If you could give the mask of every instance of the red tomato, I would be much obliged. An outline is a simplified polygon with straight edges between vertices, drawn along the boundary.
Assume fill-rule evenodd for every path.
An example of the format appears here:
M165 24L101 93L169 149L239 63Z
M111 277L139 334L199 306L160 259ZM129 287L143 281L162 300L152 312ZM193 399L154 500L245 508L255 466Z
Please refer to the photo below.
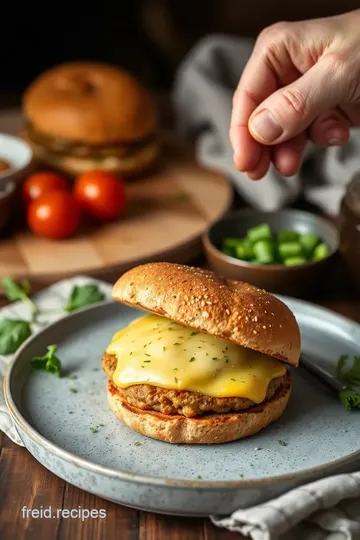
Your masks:
M102 220L112 220L117 218L124 210L126 199L125 187L123 181L115 175L109 172L95 171L88 172L80 176L76 179L74 190L74 195L84 210L85 210L91 215Z
M66 191L70 188L65 177L60 174L48 171L44 171L30 175L23 184L22 193L25 204L29 204L33 200L38 198L45 193L52 191L57 191L62 190Z
M45 194L31 202L28 208L27 217L29 228L38 235L56 239L64 238L72 235L79 225L81 214L79 205L73 196L69 193L65 191L53 191Z

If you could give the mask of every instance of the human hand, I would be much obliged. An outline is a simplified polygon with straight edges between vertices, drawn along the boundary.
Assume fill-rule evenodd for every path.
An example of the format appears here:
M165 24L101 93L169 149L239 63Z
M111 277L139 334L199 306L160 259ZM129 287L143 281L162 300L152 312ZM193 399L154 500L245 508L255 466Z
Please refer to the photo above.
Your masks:
M360 126L360 9L340 16L293 23L278 23L264 30L260 35L234 95L230 134L236 167L241 171L245 171L251 179L256 180L265 176L271 161L282 176L292 176L300 168L304 147L308 138L315 144L323 147L344 144L348 141L350 126Z

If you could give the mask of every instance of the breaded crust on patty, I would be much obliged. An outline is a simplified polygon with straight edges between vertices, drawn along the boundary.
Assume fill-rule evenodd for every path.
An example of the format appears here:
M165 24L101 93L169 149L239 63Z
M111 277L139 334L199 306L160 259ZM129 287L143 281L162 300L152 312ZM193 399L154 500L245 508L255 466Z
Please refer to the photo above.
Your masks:
M118 392L126 401L130 405L138 408L142 410L156 411L166 415L171 415L178 414L189 418L201 415L207 412L224 413L231 411L242 411L248 409L256 404L249 399L240 397L214 398L199 393L182 390L166 389L159 387L146 384L138 384L123 388L116 388ZM102 366L110 382L116 367L116 356L105 353L102 360ZM285 382L286 376L282 376L271 381L267 390L266 399L272 398L276 392Z

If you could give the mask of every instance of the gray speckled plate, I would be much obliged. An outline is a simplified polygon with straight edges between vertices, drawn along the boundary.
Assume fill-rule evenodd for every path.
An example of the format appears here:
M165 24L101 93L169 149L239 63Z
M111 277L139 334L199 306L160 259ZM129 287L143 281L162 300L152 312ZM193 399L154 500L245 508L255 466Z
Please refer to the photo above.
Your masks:
M360 457L360 441L359 434L360 412L345 412L341 404L316 381L301 369L293 370L294 390L287 410L280 420L256 436L233 443L211 446L191 446L171 445L143 437L121 424L109 410L106 395L106 377L99 368L101 356L113 333L139 315L138 311L113 303L105 303L72 315L51 326L25 344L18 353L5 382L5 392L7 403L23 443L39 462L59 476L81 488L121 504L159 512L186 515L226 514L242 506L259 503L300 484L355 465L355 460ZM296 316L301 328L304 350L333 370L340 354L360 354L360 326L333 313L298 300L284 299ZM64 377L60 379L45 372L30 371L30 358L44 353L46 345L57 343L66 374L77 378ZM287 443L283 447L278 440Z

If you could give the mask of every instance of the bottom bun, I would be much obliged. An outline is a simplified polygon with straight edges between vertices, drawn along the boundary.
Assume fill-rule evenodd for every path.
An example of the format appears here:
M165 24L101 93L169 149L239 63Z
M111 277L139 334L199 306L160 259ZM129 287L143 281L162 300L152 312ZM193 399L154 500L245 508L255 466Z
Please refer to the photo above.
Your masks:
M280 418L287 406L291 392L291 379L289 373L283 384L271 399L267 400L260 404L241 412L209 414L197 417L189 418L179 415L166 415L153 411L145 411L129 404L120 394L112 382L108 381L108 399L111 409L122 422L135 431L145 436L171 443L182 444L218 444L233 441L253 435Z

